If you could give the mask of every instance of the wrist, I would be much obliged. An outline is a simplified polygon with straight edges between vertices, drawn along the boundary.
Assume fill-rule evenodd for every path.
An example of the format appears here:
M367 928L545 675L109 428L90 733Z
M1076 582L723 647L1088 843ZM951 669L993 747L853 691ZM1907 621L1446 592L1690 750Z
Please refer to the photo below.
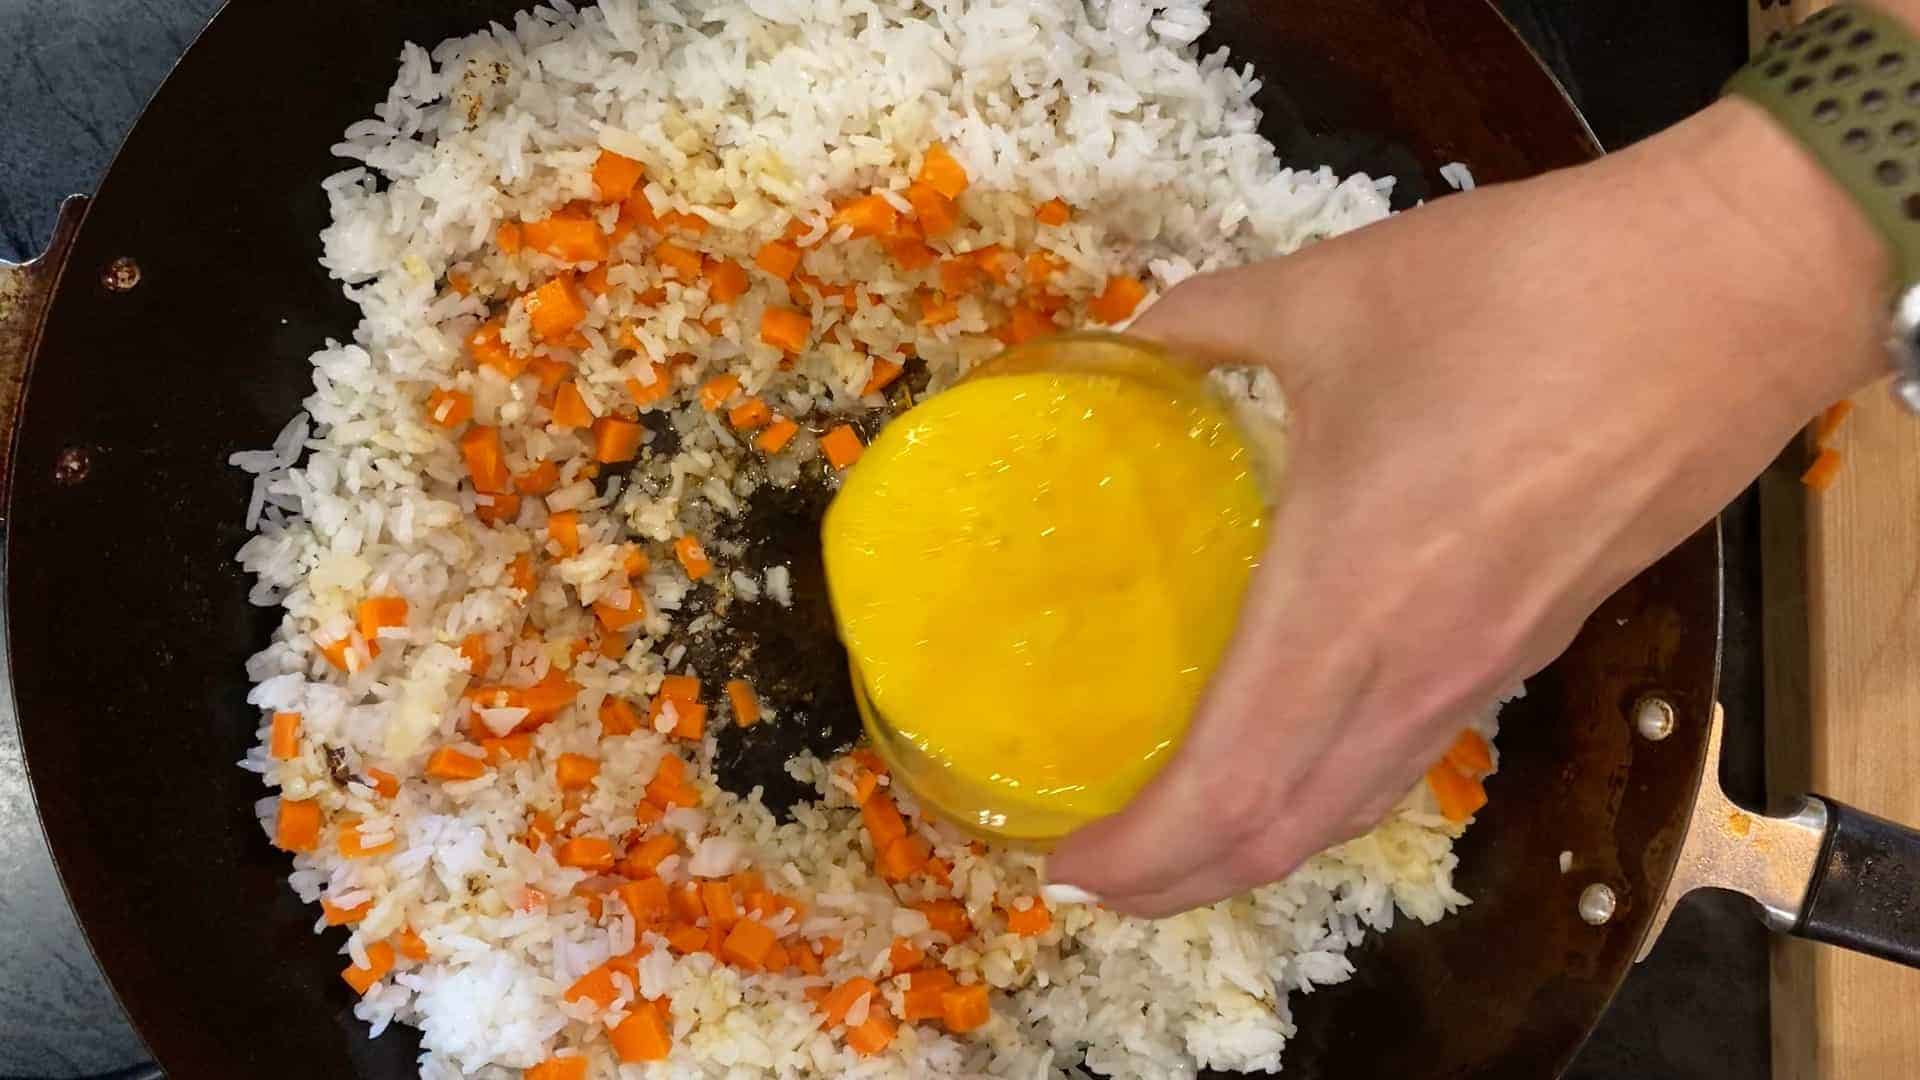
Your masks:
M1767 326L1769 345L1751 357L1759 376L1773 381L1805 415L1886 375L1888 361L1884 346L1893 261L1887 246L1849 195L1795 139L1758 105L1729 97L1628 153L1644 153L1652 167L1670 174L1681 212L1700 215L1716 235L1715 259L1748 303L1728 316L1759 320Z

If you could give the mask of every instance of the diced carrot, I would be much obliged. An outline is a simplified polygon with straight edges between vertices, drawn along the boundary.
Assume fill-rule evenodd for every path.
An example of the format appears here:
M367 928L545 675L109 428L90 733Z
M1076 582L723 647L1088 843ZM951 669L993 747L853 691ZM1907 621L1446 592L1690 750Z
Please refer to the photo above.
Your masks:
M965 986L956 986L943 993L943 1018L950 1033L959 1034L973 1031L985 1025L991 1017L987 987L981 983Z
M846 1045L863 1055L870 1056L883 1052L890 1044L896 1035L897 1027L890 1015L876 1003L870 1005L866 1019L859 1025L848 1030L846 1034Z
M379 596L364 599L356 608L356 627L367 645L370 655L377 657L380 649L378 637L380 629L405 626L409 606L403 598L396 596Z
M724 406L727 401L740 391L740 381L737 376L727 373L710 378L700 387L699 396L702 407L708 411L714 411Z
M635 403L643 408L664 400L673 394L675 387L675 381L671 371L663 371L658 364L649 363L642 366L652 377L652 382L645 382L637 377L626 379L626 386Z
M785 447L797 433L799 429L797 422L785 417L776 417L769 425L756 436L754 441L757 448L769 455L777 453Z
M528 553L523 552L512 560L506 569L510 585L523 592L531 593L536 586L531 557Z
M561 790L576 789L583 789L590 786L599 772L599 762L584 755L563 752L556 763L556 781Z
M567 263L603 262L609 254L609 240L595 219L583 213L571 213L563 211L540 220L525 223L522 227L525 246Z
M485 764L482 760L450 747L441 747L431 755L425 769L425 775L435 779L454 781L470 780L485 774Z
M1000 284L1008 284L1012 279L1012 272L1018 261L1013 254L996 244L978 249L970 254L971 259L990 279Z
M776 941L775 933L760 923L751 919L742 919L733 925L722 945L722 958L745 967L756 968L764 966Z
M637 590L628 587L620 596L604 597L594 602L592 606L597 622L607 631L617 634L639 624L646 616L645 605Z
M575 382L567 381L558 386L552 410L552 423L557 427L568 429L589 426L594 418Z
M1066 224L1071 219L1071 210L1067 203L1056 197L1045 202L1035 208L1035 218L1040 224L1048 226L1057 226Z
M321 642L316 635L314 642L331 666L340 671L350 673L357 668L357 660L352 648L351 634L349 634L329 642Z
M696 702L701 701L702 691L698 677L691 675L681 674L664 676L659 689L659 695L679 701Z
M325 925L334 926L352 925L364 920L371 909L373 902L370 898L351 908L339 906L322 897L321 904Z
M1048 315L1023 303L1013 310L1009 325L1005 328L1009 344L1018 344L1052 334L1058 329Z
M582 274L579 279L580 286L597 297L606 295L611 289L609 274L610 267L603 263Z
M951 231L958 222L958 213L952 199L927 182L914 182L907 190L906 196L914 210L916 219L923 235L929 238L937 238Z
M818 954L821 959L830 959L840 951L842 943L838 937L832 936L826 936L820 939Z
M703 264L708 283L708 295L714 303L729 303L737 299L747 291L748 281L745 270L737 263L727 259L711 258Z
M652 876L626 882L616 887L615 892L637 923L648 924L666 917L671 910L667 887L662 879ZM664 837L671 842L672 837Z
M1853 401L1843 399L1824 410L1815 423L1813 429L1813 443L1819 447L1825 447L1835 435L1842 424L1854 409Z
M670 928L665 935L671 948L676 952L685 955L705 951L709 941L709 936L706 930L696 926L683 924Z
M370 767L366 770L370 788L374 789L376 793L386 798L396 797L399 792L399 779L392 774L377 768Z
M1029 253L1024 261L1027 282L1032 300L1037 305L1052 305L1056 309L1064 303L1056 300L1053 294L1045 291L1045 287L1054 275L1063 265L1061 260L1044 251L1038 250Z
M649 783L646 790L648 801L663 808L675 806L693 806L698 804L698 792L683 777L684 764L680 764L680 771L669 777L664 761L662 769ZM679 759L668 757L666 761L678 762Z
M1046 932L1053 925L1050 910L1040 898L1034 897L1030 906L1023 909L1017 906L1008 906L1005 910L1009 931L1021 936L1037 936Z
M888 843L876 858L876 868L883 880L893 883L902 883L925 868L931 856L931 848L925 840L914 836L903 836ZM870 799L866 806L879 800Z
M656 873L660 862L678 852L678 842L672 834L662 833L647 838L630 852L624 862L629 869L649 874Z
M350 966L343 970L342 977L357 993L364 995L391 971L394 961L394 949L383 941L366 946L366 955L370 967Z
M1819 451L1814 461L1802 475L1801 482L1807 487L1817 492L1827 490L1837 479L1843 460L1839 451L1829 447L1823 447Z
M710 229L711 224L705 217L688 212L670 211L659 216L659 221L662 226L688 233L695 236L702 235Z
M952 940L957 942L970 936L973 928L964 906L956 900L942 899L922 902L910 905L927 917L932 930L946 935Z
M623 1064L665 1060L672 1051L671 1031L660 1003L649 1001L636 1001L629 1015L610 1031L609 1038L617 1057Z
M551 401L558 387L573 371L572 365L560 360L545 356L532 359L527 365L538 381L539 396L542 401Z
M565 511L551 514L548 521L547 532L550 539L557 544L562 555L569 557L578 554L581 549L581 543L579 529L579 515L577 511Z
M944 1019L944 992L952 986L950 975L946 985L924 987L910 986L903 995L901 1019L910 1023ZM927 972L915 972L916 977Z
M725 686L725 691L732 709L736 725L740 727L749 727L758 722L761 712L757 696L749 682L739 679L728 680Z
M644 173L644 167L640 162L603 148L592 169L592 176L599 199L604 203L622 202L630 197Z
M636 545L623 545L622 560L622 572L629 579L637 578L646 573L650 568L650 559Z
M1490 746L1480 733L1469 728L1459 734L1445 755L1445 760L1463 774L1470 776L1483 776L1492 771L1494 766Z
M1456 823L1464 822L1473 816L1488 801L1485 789L1479 780L1463 774L1443 759L1427 771L1426 780L1442 813L1448 820Z
M848 752L848 758L878 775L887 775L888 769L886 764L875 751L868 747L862 746Z
M317 849L322 817L318 802L311 800L290 800L283 797L279 801L275 833L275 845L289 852L310 852Z
M704 910L710 924L730 928L741 916L730 882L723 880L701 882L701 893Z
M643 830L664 820L664 810L650 802L642 801L636 805L634 813L638 828Z
M782 280L790 279L801 263L802 253L796 245L782 241L772 241L762 246L756 254L755 259L756 266Z
M804 349L811 331L811 317L803 313L786 308L770 307L763 312L759 336L764 343L791 353L796 353Z
M939 268L940 285L943 292L952 296L964 295L974 289L983 272L978 262L965 257L952 257L942 261Z
M528 311L534 336L543 341L556 342L568 337L586 316L586 311L573 291L572 281L569 275L562 275L548 281L524 296L524 303Z
M556 861L562 866L601 872L611 869L614 863L614 853L611 841L600 837L573 837L559 844L556 850Z
M531 850L538 851L545 844L551 841L559 832L558 827L551 815L544 811L537 811L529 818L526 830L522 840Z
M819 958L805 943L796 943L789 951L789 956L792 963L804 975L816 976L821 974L822 970Z
M673 544L676 557L691 580L699 581L712 571L712 563L699 540L691 535L683 535Z
M906 836L908 831L904 820L891 798L881 796L869 799L861 808L862 820L872 840L876 853L883 851L895 841Z
M635 228L643 226L654 229L658 223L658 218L641 185L637 184L635 188L627 199L623 201L619 220L623 235Z
M447 285L454 293L462 297L470 295L473 290L473 285L470 277L466 274L451 270L446 276Z
M823 1026L830 1027L842 1023L851 1007L863 996L869 996L870 1006L869 1013L885 1010L877 1002L877 988L873 981L865 977L853 977L833 988L822 1001L819 1007L824 1019Z
M527 760L532 754L532 734L528 732L517 732L501 737L488 737L480 739L480 744L489 762L497 766L511 760Z
M425 404L425 413L430 422L447 429L457 428L472 418L473 412L471 396L461 391L444 388L436 388L429 394Z
M943 145L937 143L930 146L924 153L923 164L917 179L950 199L958 198L968 185L969 181L965 170Z
M521 504L521 496L516 494L496 493L481 493L476 500L475 515L481 522L490 525L511 525L517 518Z
M878 776L872 772L862 768L855 777L855 800L858 805L864 806L873 796L878 786Z
M494 370L503 378L509 380L515 378L525 369L526 359L512 351L501 338L502 319L493 319L479 327L467 340L468 350L478 365Z
M571 1054L572 1055L550 1057L524 1072L523 1080L587 1080L589 1059L583 1055Z
M850 466L860 457L864 447L858 435L850 425L842 424L833 428L820 439L820 445L830 464L837 470L842 470Z
M922 299L920 324L930 327L944 325L958 319L959 312L957 303L941 294L935 294Z
M705 705L695 702L673 699L663 694L653 698L648 718L648 726L657 728L661 717L671 708L674 716L673 725L668 735L696 742L704 736L707 709Z
M606 963L580 976L563 994L563 1000L571 1004L588 999L603 1009L612 1005L619 993L613 979L614 969Z
M396 841L392 839L373 845L367 845L362 838L357 817L348 816L340 818L336 844L337 850L341 856L351 859L368 857L393 851L396 847Z
M530 469L514 477L513 484L517 492L524 495L544 495L550 493L558 487L560 475L558 466L551 461L542 461Z
M894 230L898 220L898 211L884 198L876 193L852 199L836 211L829 220L829 229L836 230L845 227L851 228L851 236L855 238L888 234Z
M755 430L767 424L772 418L771 411L763 399L756 397L749 397L728 411L728 422L737 430Z
M289 760L298 755L298 734L301 721L301 714L293 712L275 712L271 720L269 742L269 753L276 760Z
M392 936L391 940L399 955L414 962L423 962L429 958L428 946L421 937L410 928L403 927Z
M495 243L502 253L508 255L516 254L523 245L522 231L519 224L512 222L504 222L497 228L495 236Z
M924 950L914 945L907 938L897 937L890 947L889 956L890 973L896 975L903 974L917 968L925 959L926 955Z
M506 465L499 429L488 425L474 425L460 437L459 443L462 454L476 491L491 494L507 493L510 489L511 478Z
M654 255L668 275L682 281L691 282L698 277L702 264L701 257L697 252L669 241L662 241L655 246Z
M889 238L883 242L889 256L901 271L911 273L924 269L938 260L938 253L921 241L913 238ZM850 300L847 305L850 309L854 305Z
M1121 322L1132 314L1146 294L1146 288L1139 280L1128 276L1117 275L1109 278L1102 293L1089 304L1089 313L1097 320L1109 324Z
M598 714L602 737L632 734L638 729L639 718L630 705L623 699L610 695L603 699Z
M639 423L609 416L598 419L593 425L594 451L595 460L604 464L618 463L633 460L637 455L644 431Z

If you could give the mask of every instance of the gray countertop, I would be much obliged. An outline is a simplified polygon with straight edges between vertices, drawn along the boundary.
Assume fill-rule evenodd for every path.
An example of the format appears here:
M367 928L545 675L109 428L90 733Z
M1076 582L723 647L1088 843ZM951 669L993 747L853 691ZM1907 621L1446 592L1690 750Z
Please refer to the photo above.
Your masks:
M219 3L207 0L0 0L0 235L0 258L22 259L43 245L60 195L91 190L141 106ZM146 1053L101 976L72 917L40 833L24 772L9 692L0 696L0 970L0 1077L69 1078L107 1072L141 1061ZM1569 1076L1578 1080L1609 1078L1763 1078L1768 1075L1765 942L1733 902L1694 902L1684 906L1651 962L1634 975ZM1650 25L1637 4L1548 0L1502 0L1502 6L1563 76L1608 145L1619 146L1703 102L1737 57L1742 3L1661 6L1660 49L1639 49ZM1737 504L1728 517L1730 553L1728 695L1736 698L1756 681L1751 657L1737 648L1758 594L1742 586L1741 534L1751 516Z

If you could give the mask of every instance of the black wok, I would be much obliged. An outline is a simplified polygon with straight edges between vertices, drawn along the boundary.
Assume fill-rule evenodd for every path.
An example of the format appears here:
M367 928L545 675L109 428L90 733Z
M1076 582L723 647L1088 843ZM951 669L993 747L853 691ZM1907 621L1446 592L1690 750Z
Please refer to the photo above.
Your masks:
M175 1077L410 1077L416 1041L402 1029L371 1041L353 1016L333 938L312 937L313 914L285 886L286 859L266 845L249 806L265 792L234 764L255 735L242 661L266 639L276 614L251 607L236 564L248 480L223 465L232 450L265 446L309 390L308 352L325 336L348 337L356 313L316 265L331 142L383 97L402 41L432 42L509 15L516 3L345 0L309 5L237 0L216 18L156 96L91 202L70 204L47 259L0 273L0 410L14 427L7 497L7 613L14 687L35 795L66 887L104 970L158 1059ZM1567 653L1508 711L1491 805L1460 847L1459 885L1477 902L1437 927L1405 926L1362 947L1353 982L1294 1001L1300 1032L1286 1056L1292 1076L1536 1077L1557 1073L1585 1038L1681 884L1744 883L1768 903L1775 925L1913 960L1917 934L1899 921L1915 849L1907 833L1818 801L1794 820L1753 819L1772 861L1724 834L1725 811L1693 815L1711 745L1719 639L1719 546L1709 528L1608 600ZM1513 179L1595 157L1599 147L1565 96L1493 9L1476 0L1219 0L1210 37L1264 76L1265 130L1289 162L1397 175L1397 206L1444 193L1437 166L1464 160L1483 182ZM1575 852L1578 873L1555 872L1560 851Z

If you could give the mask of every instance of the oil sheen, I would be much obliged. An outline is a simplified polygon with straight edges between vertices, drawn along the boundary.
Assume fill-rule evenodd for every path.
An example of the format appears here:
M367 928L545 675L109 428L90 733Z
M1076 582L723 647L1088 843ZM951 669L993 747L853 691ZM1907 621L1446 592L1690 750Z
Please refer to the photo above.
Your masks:
M1252 451L1226 409L1191 374L1042 368L972 378L924 402L889 425L848 475L824 522L825 564L833 604L876 744L923 800L965 825L1000 836L1045 841L1118 808L1165 763L1233 632L1242 595L1261 551L1266 505Z

